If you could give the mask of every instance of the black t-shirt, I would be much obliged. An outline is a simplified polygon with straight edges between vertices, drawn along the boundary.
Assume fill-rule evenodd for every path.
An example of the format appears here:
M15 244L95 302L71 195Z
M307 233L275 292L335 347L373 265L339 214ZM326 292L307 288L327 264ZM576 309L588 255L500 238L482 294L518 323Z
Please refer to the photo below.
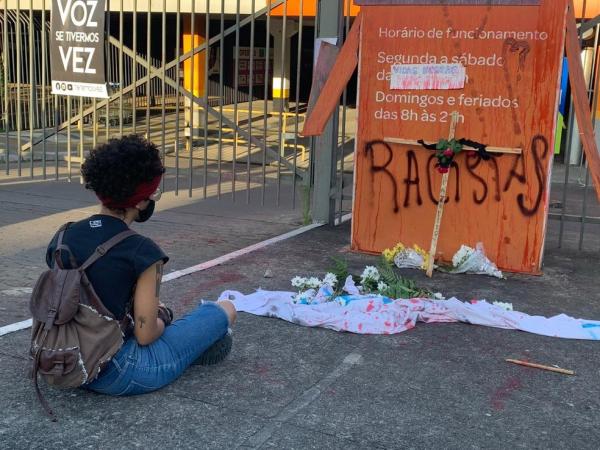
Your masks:
M156 243L146 237L139 235L133 235L120 242L86 270L88 278L103 303L112 314L119 320L123 318L128 311L137 280L146 269L161 259L165 264L169 259ZM79 267L94 252L97 246L102 244L121 232L128 230L127 224L118 218L105 215L95 215L70 225L63 236L63 244L68 245ZM57 245L58 233L56 233L48 247L45 260L50 268L53 264L53 253ZM62 261L65 267L70 267L68 252L62 251Z

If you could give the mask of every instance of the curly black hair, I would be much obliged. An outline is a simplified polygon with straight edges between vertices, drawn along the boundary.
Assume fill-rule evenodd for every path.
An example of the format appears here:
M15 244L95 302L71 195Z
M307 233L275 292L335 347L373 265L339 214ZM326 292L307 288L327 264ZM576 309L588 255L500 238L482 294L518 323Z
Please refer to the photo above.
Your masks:
M137 135L131 135L116 139L111 139L106 143L98 146L92 150L81 167L81 172L85 181L85 187L92 190L99 196L109 198L117 202L124 201L133 195L137 187L142 183L148 182L165 172L158 149L154 144Z

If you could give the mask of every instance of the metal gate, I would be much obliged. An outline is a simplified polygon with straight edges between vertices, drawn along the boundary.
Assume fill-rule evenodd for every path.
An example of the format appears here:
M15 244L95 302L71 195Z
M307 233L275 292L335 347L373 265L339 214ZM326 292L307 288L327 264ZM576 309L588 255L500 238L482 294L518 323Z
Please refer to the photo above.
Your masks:
M547 247L568 248L589 251L600 251L600 205L596 199L586 160L583 153L574 111L572 99L568 104L567 113L564 120L565 124L562 145L555 156L550 189L550 203L547 239ZM588 21L583 20L579 25L579 32L585 76L588 86L588 95L592 112L591 119L596 132L598 146L600 147L600 122L597 117L600 74L598 65L600 30L600 16ZM582 6L584 11L574 11L578 17L585 17L585 2Z
M314 201L327 203L327 222L339 223L351 209L354 148L356 87L355 82L344 92L338 113L337 142L322 150L331 152L332 171L320 172L313 165L314 141L299 135L305 116L311 84L316 21L321 3L335 4L343 13L338 39L347 33L351 22L350 0L130 0L109 0L106 27L106 65L111 94L108 101L50 95L48 38L51 0L6 0L0 2L1 30L0 104L2 109L0 152L3 181L16 177L70 179L78 176L78 167L89 149L115 135L142 133L161 147L167 171L164 188L191 196L299 207L308 222ZM555 159L551 185L547 245L597 250L600 246L600 209L594 196L572 112L567 111L563 147ZM598 107L598 57L600 17L580 24L581 41L589 73L589 91L594 124ZM195 58L204 61L204 93L200 96L185 86L182 66ZM330 190L326 198L310 198L314 177L329 177ZM206 41L196 43L183 50L182 34L194 35L194 27L201 27ZM305 5L312 5L317 14L304 15ZM289 80L288 95L281 97L286 88L284 79ZM277 46L277 35L287 37Z
M305 219L310 220L311 162L311 140L299 135L305 116L312 75L315 14L304 16L305 4L315 4L317 0L193 0L187 1L107 0L105 56L110 98L106 100L58 96L50 94L49 43L51 0L5 0L0 12L2 61L0 91L2 109L0 158L5 180L16 177L68 179L79 177L79 166L90 149L110 138L133 133L142 134L160 146L167 171L164 181L166 189L192 196L226 198L236 201L256 202L305 208ZM332 177L332 186L340 185L332 196L335 216L340 217L351 208L348 193L342 194L342 182L348 192L351 185L354 107L346 107L346 93L340 111L338 152L334 152L336 170ZM190 65L192 83L199 83L193 67L204 63L204 93L198 94L193 86L184 86L184 64ZM347 4L346 31L350 22L350 0L343 0ZM294 15L288 14L288 3L296 5ZM184 48L186 35L193 43Z

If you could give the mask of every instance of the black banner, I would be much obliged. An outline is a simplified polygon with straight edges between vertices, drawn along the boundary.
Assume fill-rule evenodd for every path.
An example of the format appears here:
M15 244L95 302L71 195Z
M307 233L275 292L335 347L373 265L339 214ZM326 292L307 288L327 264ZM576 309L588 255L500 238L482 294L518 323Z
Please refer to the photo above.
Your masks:
M52 82L52 93L60 95L108 98L105 75L104 48L105 0L52 0L50 51Z

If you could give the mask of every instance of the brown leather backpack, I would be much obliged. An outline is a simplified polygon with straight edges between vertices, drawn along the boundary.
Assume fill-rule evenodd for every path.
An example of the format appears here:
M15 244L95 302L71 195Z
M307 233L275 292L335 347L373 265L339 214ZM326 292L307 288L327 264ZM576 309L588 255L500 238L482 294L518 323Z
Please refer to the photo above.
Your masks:
M122 346L125 332L130 323L129 315L122 321L117 321L102 303L87 277L85 270L93 264L119 242L137 233L131 230L123 231L96 248L93 254L78 268L69 247L62 242L69 223L60 228L56 249L53 255L53 268L46 271L40 276L32 293L30 304L33 321L30 354L33 359L32 377L38 398L49 415L56 421L54 414L40 391L38 384L38 373L50 385L65 388L77 387L90 382L97 377L104 363L108 362ZM62 266L62 251L68 252L71 269Z

